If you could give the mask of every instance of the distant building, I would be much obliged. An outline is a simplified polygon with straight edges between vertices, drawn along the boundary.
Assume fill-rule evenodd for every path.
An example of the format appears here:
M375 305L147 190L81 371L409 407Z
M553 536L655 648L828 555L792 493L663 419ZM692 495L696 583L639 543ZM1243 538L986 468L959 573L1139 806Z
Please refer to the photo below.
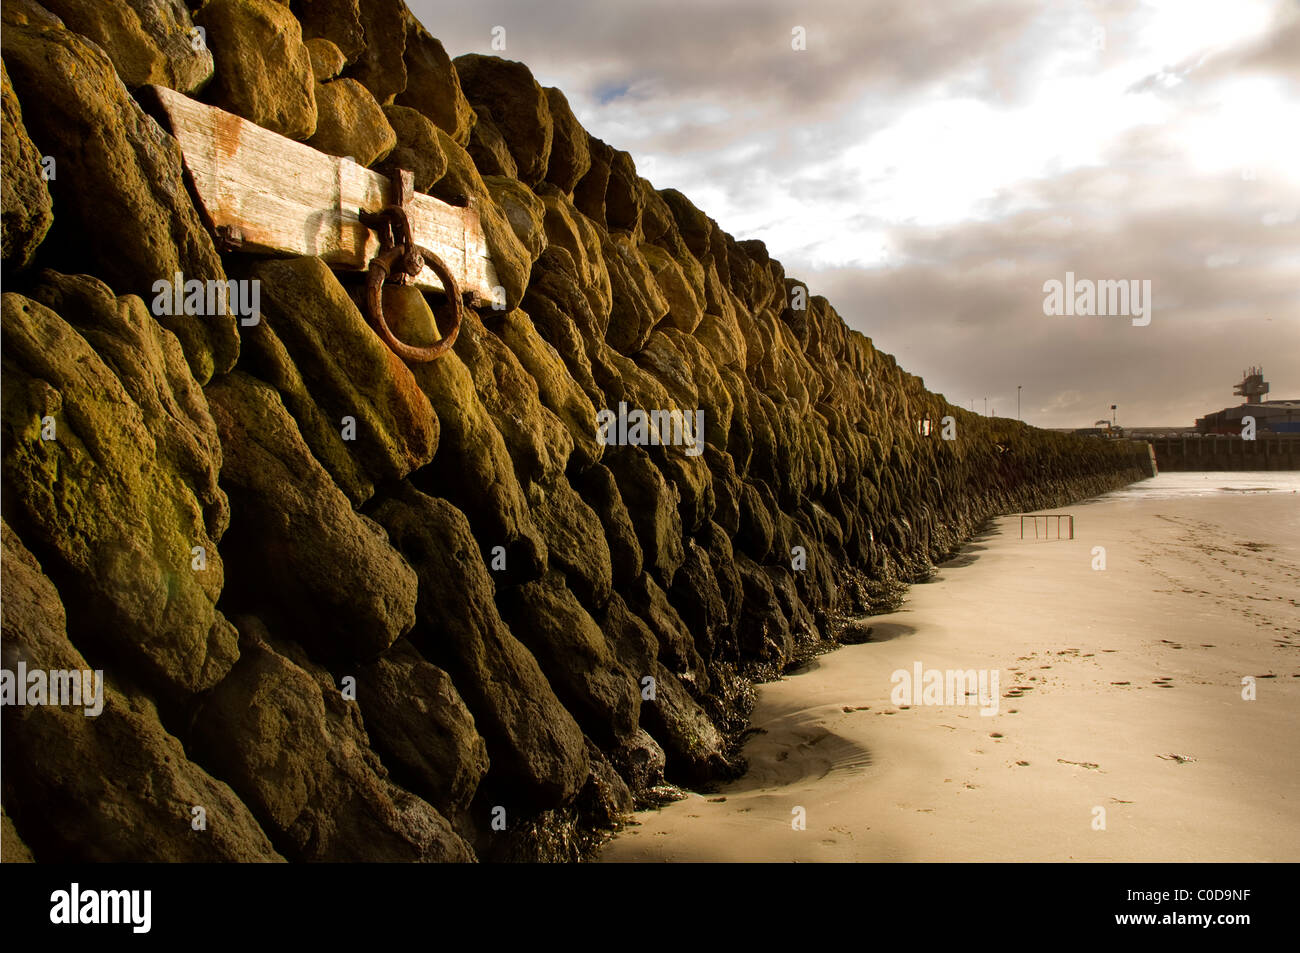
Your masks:
M1197 419L1195 428L1199 434L1240 434L1242 430L1242 417L1254 416L1257 434L1300 434L1300 399L1286 400L1263 400L1264 396L1269 392L1269 385L1263 378L1262 368L1252 367L1243 372L1243 380L1234 387L1234 395L1246 397L1246 403L1224 409Z
M1080 428L1069 431L1075 435L1082 436L1090 436L1114 439L1122 439L1125 435L1125 429L1114 425L1110 421L1102 419L1095 422L1095 426L1090 428Z

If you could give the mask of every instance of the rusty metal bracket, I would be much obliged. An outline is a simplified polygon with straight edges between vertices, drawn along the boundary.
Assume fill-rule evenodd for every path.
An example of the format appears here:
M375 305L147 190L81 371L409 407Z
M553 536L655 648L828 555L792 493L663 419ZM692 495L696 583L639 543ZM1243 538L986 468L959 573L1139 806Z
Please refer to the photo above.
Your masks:
M451 349L459 332L462 305L460 290L453 274L436 254L414 242L405 206L413 194L413 174L406 170L398 170L392 178L393 202L380 211L373 213L360 211L358 216L361 223L375 230L380 240L380 250L369 264L367 284L367 301L370 317L381 337L394 353L411 363L429 363ZM450 312L450 328L435 345L419 347L400 341L388 326L383 312L382 291L384 283L391 278L399 285L418 275L426 263L442 283Z

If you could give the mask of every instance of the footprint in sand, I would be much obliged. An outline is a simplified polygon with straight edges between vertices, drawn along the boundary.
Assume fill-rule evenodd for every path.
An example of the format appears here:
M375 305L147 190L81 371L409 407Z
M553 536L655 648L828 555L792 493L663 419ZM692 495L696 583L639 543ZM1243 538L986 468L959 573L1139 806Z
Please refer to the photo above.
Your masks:
M1022 760L1016 762L1016 766L1030 766L1030 762Z

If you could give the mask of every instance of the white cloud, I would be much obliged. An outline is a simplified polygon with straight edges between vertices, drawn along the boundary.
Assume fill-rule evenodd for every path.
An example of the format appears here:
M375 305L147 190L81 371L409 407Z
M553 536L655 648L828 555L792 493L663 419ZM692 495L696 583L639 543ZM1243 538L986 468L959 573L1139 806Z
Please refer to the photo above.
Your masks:
M1229 384L1242 365L1264 361L1280 396L1300 392L1300 287L1296 277L1300 217L1300 6L1292 0L990 0L984 2L812 0L794 10L780 0L711 4L674 0L651 6L584 0L538 4L493 0L458 8L411 2L453 54L485 49L491 24L507 24L512 45L505 55L528 62L541 82L562 87L588 130L633 156L657 186L678 188L737 238L762 238L771 253L905 366L962 406L994 389L1000 412L1014 405L1014 382L1026 384L1026 417L1049 427L1092 423L1096 404L1117 402L1149 423L1180 424L1231 399ZM1156 291L1156 315L1147 329L1097 323L1043 324L1040 287L1068 270L1093 277L1151 278ZM788 32L795 21L808 27L808 51L791 52Z

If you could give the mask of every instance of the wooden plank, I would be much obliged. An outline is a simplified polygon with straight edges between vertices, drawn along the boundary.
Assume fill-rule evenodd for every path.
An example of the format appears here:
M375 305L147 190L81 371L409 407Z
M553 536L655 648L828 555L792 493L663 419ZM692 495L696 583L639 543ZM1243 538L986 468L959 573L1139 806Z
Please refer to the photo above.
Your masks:
M315 255L337 269L364 271L380 246L375 233L358 221L358 210L378 211L391 200L389 179L348 159L325 154L220 109L193 100L170 89L156 86L150 87L166 113L195 186L202 209L213 229L236 229L240 251L268 254ZM472 207L456 207L416 191L407 208L414 240L439 256L461 283L461 289L483 304L491 300L498 282L477 211ZM412 283L425 289L444 290L436 275L426 266Z

